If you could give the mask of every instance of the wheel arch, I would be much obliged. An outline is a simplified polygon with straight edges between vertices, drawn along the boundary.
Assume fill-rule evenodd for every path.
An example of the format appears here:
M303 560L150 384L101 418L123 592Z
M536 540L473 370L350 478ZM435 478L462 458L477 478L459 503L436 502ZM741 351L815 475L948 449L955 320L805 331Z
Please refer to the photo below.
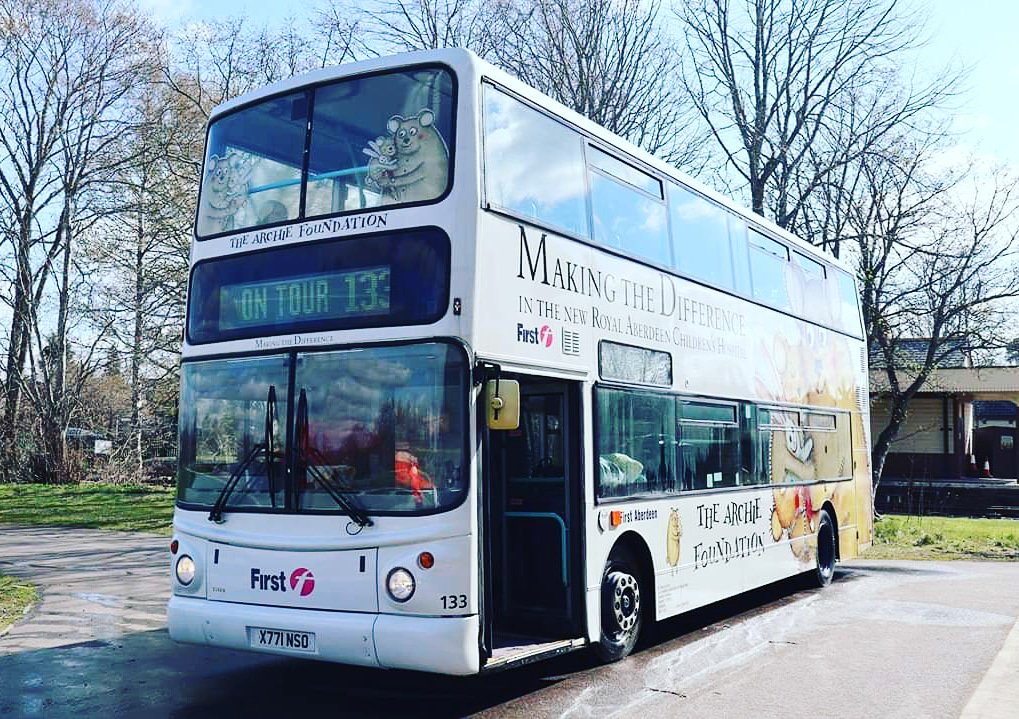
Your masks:
M627 553L636 564L639 575L641 594L645 597L644 606L651 611L645 610L645 617L651 621L657 621L657 605L655 593L655 583L654 562L649 548L643 537L634 531L625 531L614 543L607 557L611 557L618 552Z

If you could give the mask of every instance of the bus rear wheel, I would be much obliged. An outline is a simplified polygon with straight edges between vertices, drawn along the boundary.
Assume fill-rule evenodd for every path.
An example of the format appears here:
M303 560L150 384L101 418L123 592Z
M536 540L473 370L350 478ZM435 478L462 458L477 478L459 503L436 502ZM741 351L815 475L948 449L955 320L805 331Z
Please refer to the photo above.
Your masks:
M832 582L836 558L836 541L834 525L827 510L822 509L819 515L817 536L816 559L816 566L814 580L818 587L826 587Z
M636 564L628 554L621 552L614 552L607 562L602 581L602 615L600 640L595 649L600 659L606 663L618 661L629 655L636 644L643 621L643 608L641 603L640 576L636 569Z

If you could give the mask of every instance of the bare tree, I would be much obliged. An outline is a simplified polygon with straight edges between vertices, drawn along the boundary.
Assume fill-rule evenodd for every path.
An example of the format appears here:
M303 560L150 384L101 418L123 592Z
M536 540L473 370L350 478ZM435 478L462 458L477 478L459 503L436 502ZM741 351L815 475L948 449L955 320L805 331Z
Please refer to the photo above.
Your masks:
M243 16L192 25L171 41L169 54L164 60L164 81L195 109L204 122L213 106L254 89L333 63L340 63L351 59L353 51L353 28L327 23L325 36L316 35L317 42L308 41L309 34L294 20L285 21L286 30L256 25Z
M16 438L19 405L23 394L32 401L42 425L42 439L55 477L64 465L65 431L77 397L65 363L70 353L71 303L78 279L74 254L81 238L105 210L106 188L126 161L120 139L130 122L128 99L154 40L151 32L137 14L112 0L47 0L27 4L24 0L0 0L0 23L6 31L0 69L0 189L3 203L17 219L11 252L14 262L12 320L5 381L4 456L9 472L18 468ZM42 321L40 311L44 306L52 313ZM30 371L23 375L27 359Z
M500 39L493 43L493 60L507 71L579 113L648 151L678 166L692 168L698 159L700 143L693 141L689 103L681 85L681 59L661 27L659 0L535 0L507 6L502 15L495 18L495 29Z
M889 422L879 431L872 444L872 469L876 489L890 447L902 428L911 400L950 353L1005 347L1009 338L1010 320L1009 302L1019 293L1019 278L1015 271L1019 193L1014 179L998 171L980 174L967 168L951 172L938 166L941 145L929 137L918 140L901 137L856 166L857 174L843 188L831 216L840 215L840 239L857 270L867 339L872 353L878 353L890 408ZM906 360L901 348L906 338L924 338L926 349L922 357Z
M57 89L59 70L47 55L53 54L58 62L67 54L63 47L40 46L31 15L26 14L26 4L17 0L0 0L0 201L5 219L5 252L10 258L4 264L11 312L3 389L4 411L0 435L5 477L15 468L19 416L21 408L21 374L28 352L34 303L41 281L32 259L51 233L40 235L38 228L39 218L59 201L60 191L59 179L48 174L48 164L57 149L64 114ZM48 260L56 245L51 243L42 249Z
M130 392L128 407L129 423L117 422L118 453L130 460L136 473L140 469L147 449L143 446L143 408L154 388L169 377L176 378L188 264L189 243L194 215L194 187L187 172L175 167L173 157L164 148L177 146L177 124L171 120L174 102L179 99L164 87L152 81L137 103L141 121L127 139L134 161L122 171L117 194L119 211L97 226L94 240L87 249L87 259L94 271L93 296L99 301L86 313L94 326L103 328L108 350L126 357L125 373L106 372L112 378L115 374Z
M265 26L257 26L244 16L193 25L171 40L167 54L162 60L162 81L177 98L168 100L170 113L165 121L175 126L172 145L168 149L175 166L189 177L195 188L198 184L204 141L204 130L211 110L217 105L254 89L333 63L348 61L353 57L354 30L338 18L335 23L325 22L325 33L315 33L316 43L306 39L311 35L300 25L288 20L284 32Z
M680 12L692 65L685 81L696 108L709 127L726 163L748 187L752 210L795 231L798 216L811 194L844 166L863 156L889 133L904 126L953 94L959 77L946 72L935 82L925 87L905 87L897 78L904 51L919 43L919 18L902 12L898 0L698 0L685 4Z
M164 61L164 81L188 106L196 135L200 136L211 109L222 102L280 78L282 72L276 63L262 56L258 49L258 32L251 29L247 18L239 17L226 20L189 26L180 36L171 39L170 50ZM200 148L201 142L191 144Z
M347 33L356 38L356 56L363 57L403 51L451 47L467 48L586 117L672 163L692 169L701 155L701 143L693 141L690 107L680 82L680 58L660 25L661 0L499 0L491 4L474 0L388 0L328 6L321 20L339 34Z
M336 38L350 38L350 50L360 58L411 51L449 47L469 48L483 58L489 56L493 48L492 20L503 13L506 3L502 0L493 3L480 0L383 0L379 2L362 2L353 4L327 3L319 12L320 23L328 27Z

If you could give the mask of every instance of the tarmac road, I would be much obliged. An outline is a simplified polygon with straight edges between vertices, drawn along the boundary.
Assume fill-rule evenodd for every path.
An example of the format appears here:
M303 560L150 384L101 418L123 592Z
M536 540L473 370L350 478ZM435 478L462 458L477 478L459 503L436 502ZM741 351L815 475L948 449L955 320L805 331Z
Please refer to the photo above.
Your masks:
M149 535L82 530L5 527L0 527L0 571L29 579L42 589L42 603L0 638L0 717L288 717L304 713L337 717L393 716L578 717L835 717L1019 717L1019 563L876 562L854 561L839 569L834 585L823 591L805 589L793 580L661 624L629 660L601 667L588 651L498 674L465 679L406 672L366 670L300 660L173 644L166 635L164 607L168 592L168 539Z

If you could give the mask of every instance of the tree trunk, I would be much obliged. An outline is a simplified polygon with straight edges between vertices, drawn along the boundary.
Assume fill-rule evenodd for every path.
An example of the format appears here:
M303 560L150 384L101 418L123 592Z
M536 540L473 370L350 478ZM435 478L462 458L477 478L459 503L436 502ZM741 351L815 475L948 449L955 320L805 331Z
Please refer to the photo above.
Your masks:
M13 307L4 389L5 402L2 427L0 427L0 451L3 455L2 477L9 481L16 479L22 459L18 450L19 414L21 400L22 378L30 337L29 331L32 278L29 262L29 238L27 225L23 224L16 251L17 277Z
M61 483L75 479L67 464L66 433L70 418L70 399L67 392L67 368L69 311L71 283L72 235L70 218L72 213L70 207L65 207L64 228L64 244L62 254L61 279L58 294L59 299L58 314L53 343L53 370L50 378L51 386L49 394L51 404L48 421L44 425L47 429L46 442L54 472L54 481Z
M145 252L144 243L145 237L144 202L146 193L145 178L143 177L139 193L138 222L134 263L134 290L133 305L134 321L131 354L130 382L131 394L131 430L133 434L133 450L136 460L139 477L143 466L140 409L141 394L140 387L140 368L143 360L142 349L144 324L143 305L145 298Z
M893 397L889 421L874 441L872 449L872 475L873 479L872 492L872 498L876 497L876 493L882 477L884 467L891 444L898 435L905 421L909 398L900 397Z

